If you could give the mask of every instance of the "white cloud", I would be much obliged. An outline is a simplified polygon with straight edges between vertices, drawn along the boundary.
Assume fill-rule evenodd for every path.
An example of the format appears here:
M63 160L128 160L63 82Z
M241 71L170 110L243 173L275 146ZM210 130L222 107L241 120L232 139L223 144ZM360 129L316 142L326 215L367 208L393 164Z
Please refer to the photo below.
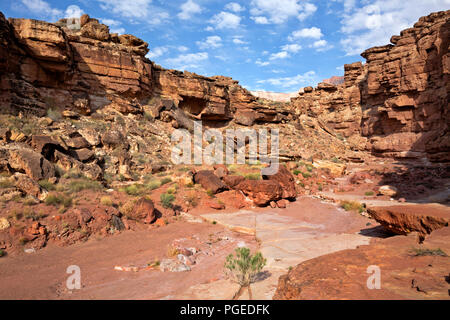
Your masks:
M82 17L80 16L84 14L84 12L81 8L76 5L70 5L66 8L65 13L65 18L77 18Z
M296 17L301 21L303 21L304 20L315 13L317 11L317 7L313 4L309 3L305 3L303 6L303 11Z
M220 36L214 35L216 36L209 36L203 41L197 41L196 43L199 47L201 49L213 49L218 48L222 46L222 39Z
M191 18L194 14L201 13L202 11L202 9L198 4L191 0L188 0L188 1L182 4L181 7L181 12L177 15L180 19L185 20L187 20Z
M268 24L270 23L268 19L264 16L257 16L255 17L251 17L251 19L255 21L256 24Z
M122 23L119 21L111 19L105 18L107 19L100 19L101 23L102 23L109 26L110 28L110 32L113 33L123 34L125 33L125 29L122 27L120 27Z
M38 15L42 17L49 18L53 20L56 20L63 17L63 13L61 10L54 8L51 7L50 4L42 0L22 0L22 2L25 6L30 12L30 13Z
M305 28L292 32L290 36L287 38L291 41L294 41L295 39L304 38L320 39L323 35L320 28L314 27L310 27L312 28Z
M151 25L158 25L169 20L169 14L164 10L156 6L152 5L152 0L134 0L130 1L118 0L96 0L101 3L100 6L103 10L107 11L110 13L127 18L133 21L133 19L145 20L145 23Z
M234 42L232 43L239 45L246 44L249 42L243 41L241 38L243 37L239 36L235 36L232 41Z
M240 25L241 17L235 14L229 12L225 12L223 11L213 16L209 22L210 23L214 25L215 29L235 29L239 27Z
M269 60L285 59L286 58L290 57L288 53L289 52L283 51L280 52L272 54L271 55L269 58Z
M262 61L259 59L258 58L255 62L256 65L261 66L266 66L270 65L270 62L266 61Z
M427 15L432 12L444 10L448 10L450 6L450 0L411 0L407 1L401 0L374 0L366 1L364 6L360 8L355 7L355 2L347 0L343 2L345 11L341 23L342 25L341 30L346 36L341 40L341 44L347 55L358 55L365 50L370 47L388 44L389 40L392 35L399 34L401 30L410 27L417 21L419 17Z
M191 68L199 68L207 59L208 61L209 56L207 52L197 52L199 53L194 53L182 54L176 57L177 58L172 58L166 59L166 63L167 63L172 67L176 69L183 70L185 70Z
M264 24L268 23L279 24L285 23L290 17L296 17L301 21L312 15L318 9L313 3L296 0L252 0L250 5L251 7L250 12L252 16L251 18L257 23Z
M156 47L149 52L146 56L149 59L154 59L160 57L165 54L169 51L169 48L165 46L160 46L162 47Z
M185 52L189 50L189 48L185 46L179 46L177 47L178 51L183 52Z
M299 52L302 48L300 45L296 44L287 44L283 46L280 48L284 51L295 53Z
M318 40L314 42L314 43L309 46L311 48L315 48L317 52L318 51L321 52L329 50L334 47L326 42L328 41L321 39L323 40Z
M225 6L225 10L226 9L233 12L241 12L245 10L246 9L239 4L240 3L230 2Z
M262 80L257 81L257 83L264 84L270 84L274 86L278 86L284 88L292 88L297 89L302 86L315 84L317 81L317 74L313 71L308 71L308 72L291 77L273 78Z

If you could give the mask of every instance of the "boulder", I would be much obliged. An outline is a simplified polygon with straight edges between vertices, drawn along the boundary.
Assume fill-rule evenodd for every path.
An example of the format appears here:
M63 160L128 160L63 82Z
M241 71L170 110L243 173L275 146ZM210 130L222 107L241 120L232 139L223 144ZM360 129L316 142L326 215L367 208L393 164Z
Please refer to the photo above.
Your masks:
M380 194L392 197L396 196L398 192L397 188L393 186L388 185L384 185L380 187L379 187L378 191Z
M53 165L39 153L30 149L22 147L15 147L8 149L9 153L8 163L10 167L16 171L23 172L28 176L34 180L48 179L55 176L55 169Z
M279 182L272 180L245 180L235 187L236 189L241 191L253 201L255 205L260 206L264 206L272 201L276 201L281 199L283 194L283 190Z
M41 188L39 184L37 182L26 175L21 173L16 172L13 176L13 177L15 181L15 187L19 190L23 192L25 194L30 195L40 200L41 201L45 200L48 195L48 191Z
M287 169L285 165L280 164L277 173L270 175L264 175L262 176L264 180L268 180L278 182L282 189L282 198L287 199L295 199L297 196L297 194L294 177L291 172Z
M209 170L202 170L195 173L194 178L194 182L197 184L201 184L204 189L213 193L214 194L218 193L227 189L227 186L215 175L213 171Z
M233 189L240 183L246 179L242 176L234 175L225 175L222 180L224 181L224 182L229 188Z
M133 210L128 214L129 218L149 224L155 221L157 217L156 212L153 201L147 198L139 198L141 199L137 200L133 207Z
M420 242L424 241L425 237L435 230L448 226L450 222L450 209L447 207L442 205L426 204L418 204L416 205L402 205L379 207L370 207L366 210L370 216L390 231L397 234L407 234L411 232L418 232Z

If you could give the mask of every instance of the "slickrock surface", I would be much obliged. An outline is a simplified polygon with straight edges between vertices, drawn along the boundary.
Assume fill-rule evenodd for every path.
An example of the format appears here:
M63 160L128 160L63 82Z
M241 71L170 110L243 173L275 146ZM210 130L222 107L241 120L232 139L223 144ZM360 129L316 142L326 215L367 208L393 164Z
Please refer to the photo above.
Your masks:
M279 279L278 288L273 298L294 300L305 299L450 299L449 292L450 288L449 273L450 257L436 254L442 252L449 254L450 250L450 230L448 227L436 231L421 245L417 245L415 235L407 236L399 236L383 239L377 239L375 243L368 245L362 245L355 249L345 250L320 257L301 263ZM366 282L373 272L367 273L368 266L376 266L380 267L381 283L380 289L369 289ZM430 250L436 255L424 255L426 249Z

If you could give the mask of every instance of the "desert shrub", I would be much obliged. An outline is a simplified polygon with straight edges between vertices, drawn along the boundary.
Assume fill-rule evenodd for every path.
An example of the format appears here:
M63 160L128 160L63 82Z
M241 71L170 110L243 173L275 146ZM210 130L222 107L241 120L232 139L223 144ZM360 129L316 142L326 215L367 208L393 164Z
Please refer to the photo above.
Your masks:
M56 189L55 185L46 179L47 180L40 180L38 183L41 187L49 191L55 190Z
M176 192L176 188L175 187L172 187L168 188L166 192L170 194L175 194Z
M177 256L180 252L178 248L172 245L169 245L167 249L167 255L168 257L172 257Z
M89 189L90 190L100 190L103 188L100 182L87 179L77 179L72 181L71 181L66 185L64 187L65 190L70 193L74 193L79 192L83 190Z
M372 191L367 191L366 193L365 191L365 196L373 196L374 194L374 192Z
M63 194L59 194L53 193L55 194L49 194L45 200L45 204L50 205L55 205L53 206L60 205L61 205L66 208L71 206L72 204L72 198L64 195Z
M244 177L249 180L260 180L261 178L261 177L260 173L248 173L250 174L246 174Z
M5 252L4 251L0 249L0 257L4 256L5 254Z
M161 186L162 185L172 182L172 179L167 177L165 178L164 178L159 182L161 182Z
M231 254L227 256L224 266L226 271L231 278L240 285L240 290L236 293L235 298L237 298L237 295L242 292L243 288L247 287L249 291L250 299L251 295L250 284L254 282L257 276L261 271L266 264L266 260L259 251L253 255L250 253L250 249L245 247L235 248L235 256Z
M410 251L416 256L442 256L447 257L448 255L443 251L439 248L435 249L429 249L425 248L425 249L418 248L414 248Z
M341 208L342 208L347 211L357 211L361 214L364 210L364 206L360 203L356 201L341 201L340 204Z
M297 169L295 169L294 171L293 169L293 174L297 176L297 175L302 173L302 171Z
M134 184L127 186L120 190L123 191L129 195L136 196L140 195L146 192L147 190L146 186L142 184Z
M153 190L159 188L161 186L161 182L158 180L153 180L147 183L147 187L149 190Z
M185 196L185 201L192 207L196 207L198 204L198 199L194 192Z
M108 196L104 196L100 198L100 203L103 205L108 206L112 206L113 204L113 203L112 199Z
M60 111L56 109L51 108L47 110L47 116L54 121L58 121L62 119L62 116Z
M304 178L310 178L312 175L308 172L303 172L301 173L303 177Z
M126 203L119 207L119 211L123 214L128 217L131 213L133 211L136 200L134 199L130 200L129 199Z
M175 200L175 196L172 194L166 193L162 193L160 197L161 203L164 208L172 208L173 206L173 201Z

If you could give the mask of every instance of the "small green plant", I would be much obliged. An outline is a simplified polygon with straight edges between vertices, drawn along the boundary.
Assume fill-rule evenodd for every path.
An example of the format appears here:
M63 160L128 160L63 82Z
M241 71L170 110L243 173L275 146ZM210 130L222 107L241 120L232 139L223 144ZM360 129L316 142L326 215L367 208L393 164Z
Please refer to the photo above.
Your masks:
M64 188L67 192L72 193L76 193L87 189L97 191L95 190L100 190L103 188L100 182L87 179L75 179L77 180L70 181Z
M161 186L162 185L172 182L172 179L167 177L165 178L164 178L159 182L161 182Z
M62 119L61 111L54 109L51 108L47 110L47 116L54 121L58 121Z
M266 260L259 251L253 255L252 255L249 248L244 247L240 247L235 249L235 255L231 254L226 257L226 260L224 265L225 269L231 278L241 286L238 291L233 298L233 300L237 299L243 292L246 287L248 290L250 299L252 299L252 295L250 285L256 281L258 275L266 264Z
M411 250L415 256L440 256L447 257L448 255L443 251L439 248L435 249L430 249L426 248L424 249L418 248L414 248Z
M54 184L47 180L40 180L38 183L41 187L49 191L55 190L56 188Z
M250 174L246 174L244 177L249 180L259 180L261 179L261 175L258 173L248 173Z
M311 173L307 172L303 172L301 173L304 179L305 178L310 178L312 176Z
M212 190L208 189L206 192L209 197L212 198L214 197L214 192Z
M66 208L71 206L72 204L72 198L70 197L65 196L61 194L49 194L45 200L45 204L50 205L55 205L53 206L60 205L61 205Z
M360 203L356 201L347 201L345 200L340 202L340 207L344 209L346 211L357 211L360 213L364 212L364 206Z
M366 193L365 191L365 196L373 196L374 194L374 192L372 191L367 191Z
M302 173L302 171L297 169L295 169L294 171L293 169L293 174L297 176L297 175Z
M149 190L153 190L159 188L161 186L161 182L157 180L151 180L151 181L147 183L147 186Z
M0 249L0 257L4 256L5 254L5 252L4 251Z
M173 201L175 200L175 196L172 194L166 193L162 193L160 197L161 203L164 208L172 208L173 206Z

